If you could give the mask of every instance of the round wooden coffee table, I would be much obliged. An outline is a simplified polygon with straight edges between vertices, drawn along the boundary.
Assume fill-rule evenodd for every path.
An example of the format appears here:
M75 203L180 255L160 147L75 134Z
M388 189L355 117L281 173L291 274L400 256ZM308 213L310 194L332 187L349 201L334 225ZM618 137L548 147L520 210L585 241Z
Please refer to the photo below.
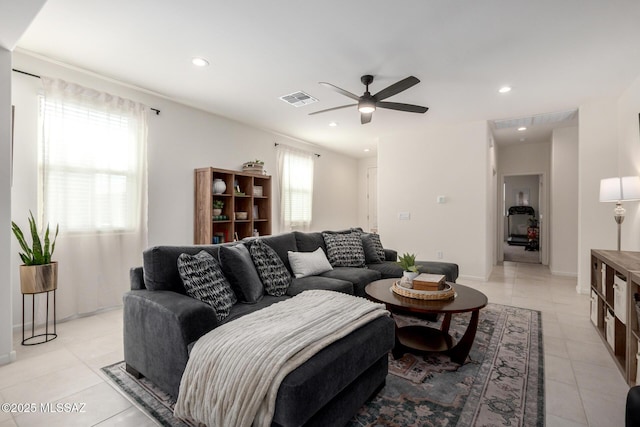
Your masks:
M419 317L430 314L444 314L444 318L440 329L416 325L408 326L399 328L396 323L396 343L392 355L397 359L408 350L421 353L432 352L442 352L450 356L451 360L456 363L463 364L470 351L478 327L479 310L487 305L488 301L486 295L472 288L459 284L449 283L455 289L456 298L448 300L423 300L406 297L394 293L391 289L393 282L399 280L394 278L375 281L366 286L365 291L369 298L377 302L385 304L390 313L409 314ZM462 338L454 346L449 331L452 313L472 312L470 323Z

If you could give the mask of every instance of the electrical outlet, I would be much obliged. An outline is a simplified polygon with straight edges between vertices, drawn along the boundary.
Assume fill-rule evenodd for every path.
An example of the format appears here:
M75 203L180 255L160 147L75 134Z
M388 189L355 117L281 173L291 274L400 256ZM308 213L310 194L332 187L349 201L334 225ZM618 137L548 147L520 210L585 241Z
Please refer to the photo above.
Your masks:
M436 250L436 255L437 259L443 259L443 252L442 250L438 250L437 252Z

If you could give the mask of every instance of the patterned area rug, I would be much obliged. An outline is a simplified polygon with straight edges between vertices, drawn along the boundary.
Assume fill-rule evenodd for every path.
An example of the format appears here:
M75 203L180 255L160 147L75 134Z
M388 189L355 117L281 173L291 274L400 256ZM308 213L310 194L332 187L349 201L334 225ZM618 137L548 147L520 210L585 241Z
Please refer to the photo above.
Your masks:
M362 407L348 426L394 426L398 427L421 426L544 426L544 383L541 314L536 311L493 304L481 310L477 334L469 356L462 366L451 362L448 357L436 354L418 356L408 353L396 361L391 357L386 385L377 396ZM164 426L190 426L172 416L174 402L145 379L137 380L125 372L123 361L102 369L124 394ZM468 323L469 314L453 315L450 331L455 341L460 339ZM399 325L416 324L429 324L429 322L406 316L395 316Z

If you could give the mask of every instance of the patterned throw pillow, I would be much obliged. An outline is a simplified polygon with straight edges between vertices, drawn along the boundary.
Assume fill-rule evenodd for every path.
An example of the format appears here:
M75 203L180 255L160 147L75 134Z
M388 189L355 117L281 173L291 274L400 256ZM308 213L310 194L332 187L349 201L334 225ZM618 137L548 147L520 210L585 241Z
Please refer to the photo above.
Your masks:
M370 233L361 233L361 238L367 264L374 263L380 263L385 261L385 254L384 249L381 242L378 234Z
M178 270L184 284L186 291L189 296L200 300L212 306L216 313L217 320L221 321L229 315L231 307L237 302L237 298L233 292L230 285L222 272L220 267L211 254L205 251L201 251L197 255L181 254L178 259L177 264Z
M323 236L327 250L327 256L330 263L333 267L365 267L365 256L359 232L343 233L329 233L323 232Z
M253 262L267 294L274 296L281 296L285 294L291 282L291 275L282 261L274 250L260 239L256 239L251 245L249 251Z

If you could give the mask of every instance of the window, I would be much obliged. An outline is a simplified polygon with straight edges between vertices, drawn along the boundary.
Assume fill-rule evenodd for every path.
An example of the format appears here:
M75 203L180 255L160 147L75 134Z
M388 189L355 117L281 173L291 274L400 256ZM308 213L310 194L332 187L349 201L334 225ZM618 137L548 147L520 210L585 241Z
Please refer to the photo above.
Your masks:
M278 155L279 175L281 191L281 219L283 230L298 229L308 229L311 223L312 217L313 184L314 168L314 154L281 145L278 145Z
M143 105L59 81L46 81L45 94L40 103L41 125L41 149L40 166L43 210L46 218L53 223L59 223L60 229L69 232L119 232L136 230L140 223L140 214L144 173L144 147L146 143L146 125Z

